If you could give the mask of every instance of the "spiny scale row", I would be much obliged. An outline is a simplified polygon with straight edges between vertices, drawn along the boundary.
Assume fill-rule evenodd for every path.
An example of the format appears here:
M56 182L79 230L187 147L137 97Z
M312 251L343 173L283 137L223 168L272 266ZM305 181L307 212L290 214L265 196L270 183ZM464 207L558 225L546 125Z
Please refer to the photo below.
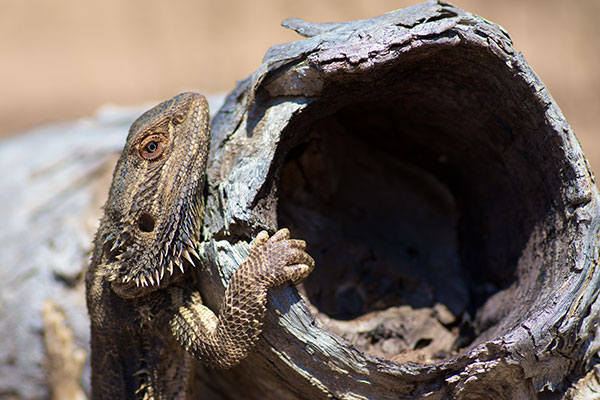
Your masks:
M162 252L159 252L160 259L159 260L161 270L155 269L154 276L151 274L143 274L135 276L136 285L137 287L144 286L149 286L160 285L160 281L163 279L165 272L164 256ZM195 256L198 260L200 257L192 245L189 246L181 252L180 256L170 260L166 269L172 277L174 270L174 264L180 269L181 273L185 273L181 256L183 256L192 266L197 267L191 256ZM134 279L134 276L128 275L122 278L122 283L128 283Z

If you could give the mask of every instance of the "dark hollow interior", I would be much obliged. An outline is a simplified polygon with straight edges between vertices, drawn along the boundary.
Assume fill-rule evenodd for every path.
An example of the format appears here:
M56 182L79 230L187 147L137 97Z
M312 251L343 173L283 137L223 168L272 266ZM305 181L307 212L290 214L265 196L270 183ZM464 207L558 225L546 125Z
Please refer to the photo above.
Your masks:
M405 304L418 309L444 304L455 318L444 322L447 328L459 333L454 349L466 346L486 327L477 326L476 317L489 297L521 279L518 267L534 229L545 224L560 202L560 180L565 165L553 142L554 134L545 122L543 106L538 103L530 87L485 49L457 46L403 57L402 61L354 76L341 74L326 86L326 95L312 104L298 123L289 125L298 145L285 152L278 190L278 223L291 229L293 235L307 240L309 253L316 259L316 270L304 281L304 290L311 303L322 313L335 320L353 320L374 311ZM533 265L525 270L535 275L541 266Z

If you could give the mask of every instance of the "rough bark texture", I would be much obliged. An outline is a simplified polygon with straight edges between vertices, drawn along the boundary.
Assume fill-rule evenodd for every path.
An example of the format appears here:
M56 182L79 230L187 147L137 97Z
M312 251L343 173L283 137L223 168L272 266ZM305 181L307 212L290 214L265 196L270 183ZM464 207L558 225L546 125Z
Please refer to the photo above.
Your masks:
M555 102L500 27L441 2L431 2L367 20L332 24L311 24L294 19L283 23L308 39L272 47L257 72L238 86L213 120L203 249L202 292L209 307L217 308L229 276L249 252L248 242L261 230L289 226L293 236L305 239L318 266L299 291L287 286L270 292L267 322L256 351L237 367L224 371L197 366L196 390L207 398L348 399L366 398L465 399L490 398L517 399L580 398L597 387L598 260L599 192L577 141ZM62 134L39 133L1 144L0 163L7 176L0 181L0 218L7 223L0 236L4 253L0 268L0 398L39 398L44 394L40 308L45 298L58 299L75 331L75 343L84 347L88 339L80 271L85 269L98 210L106 195L112 166L136 111L126 116L65 126Z
M246 242L260 230L288 226L294 235L305 238L318 265L302 289L310 306L291 288L272 291L269 319L257 351L236 368L225 372L198 367L199 388L225 398L263 398L265 392L281 399L362 398L486 398L527 399L557 396L591 367L599 346L596 336L598 273L598 191L576 138L552 98L500 27L441 2L431 2L366 20L336 24L311 24L294 19L283 23L308 39L270 48L257 72L237 87L214 119L204 246L203 292L212 307L217 304L225 280L248 251ZM431 344L437 334L413 333L418 310L436 310L448 310L446 321L433 311L429 314L454 335L455 341L434 353L417 353ZM406 342L388 353L393 339ZM358 322L365 326L362 338L355 335ZM396 314L397 325L384 324ZM403 315L397 306L411 306Z

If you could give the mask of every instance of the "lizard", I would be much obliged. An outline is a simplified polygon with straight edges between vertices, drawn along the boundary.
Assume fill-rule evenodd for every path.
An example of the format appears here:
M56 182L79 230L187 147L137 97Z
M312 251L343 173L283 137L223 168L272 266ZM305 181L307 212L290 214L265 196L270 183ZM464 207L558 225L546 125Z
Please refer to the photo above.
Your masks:
M210 138L208 102L201 94L186 92L161 103L143 114L131 125L124 148L115 168L109 194L95 239L91 261L86 272L86 298L91 324L91 399L183 399L190 395L194 358L212 367L231 368L246 357L258 339L264 321L268 288L288 282L298 283L312 271L315 261L306 253L304 240L291 239L288 229L280 229L271 236L265 231L258 233L251 245L249 254L232 275L217 313L205 306L190 270L199 259L198 253L204 209L203 195Z

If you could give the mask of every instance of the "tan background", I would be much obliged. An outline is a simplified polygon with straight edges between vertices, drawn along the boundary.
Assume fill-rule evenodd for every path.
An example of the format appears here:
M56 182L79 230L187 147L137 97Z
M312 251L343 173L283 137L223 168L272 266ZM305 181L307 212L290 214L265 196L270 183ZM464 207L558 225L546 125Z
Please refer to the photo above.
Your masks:
M126 0L83 1L74 0L0 0L0 89L0 137L11 135L39 124L89 115L104 103L128 105L167 98L182 90L193 89L208 93L227 92L235 86L235 82L253 72L270 45L297 39L297 35L280 27L279 22L287 17L297 17L315 22L325 22L367 18L420 2L401 0L260 0L244 1L226 0L170 1ZM545 83L572 125L596 171L600 171L600 139L596 125L600 120L600 75L596 69L600 59L600 0L503 0L455 0L454 4L500 24L511 34L515 44Z

